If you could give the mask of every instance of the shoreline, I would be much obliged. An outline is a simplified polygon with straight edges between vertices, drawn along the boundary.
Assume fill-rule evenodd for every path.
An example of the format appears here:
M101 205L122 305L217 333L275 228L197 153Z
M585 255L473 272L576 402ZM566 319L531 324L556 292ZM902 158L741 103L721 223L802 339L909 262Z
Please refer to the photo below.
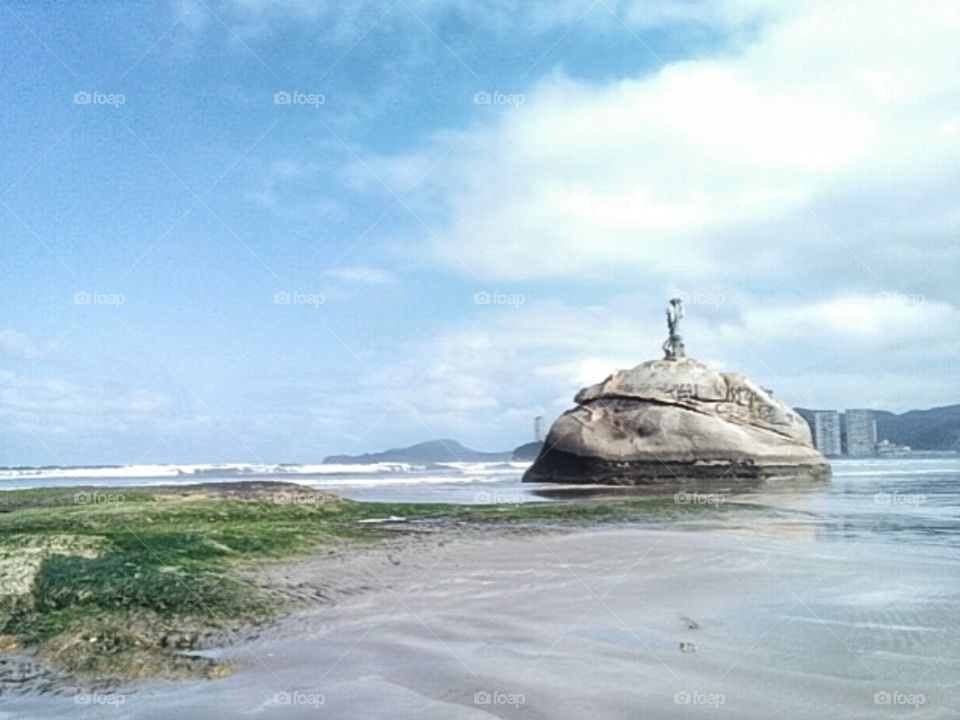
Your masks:
M174 495L77 508L59 506L49 489L24 496L36 506L0 513L0 529L23 513L36 529L69 521L108 536L134 516L170 542L170 529L208 533L214 543L188 547L218 552L213 569L228 569L251 590L284 599L270 614L202 638L192 647L167 649L231 671L198 680L196 671L171 679L146 676L127 681L64 683L63 676L37 673L29 653L13 661L13 672L36 677L4 684L11 666L0 663L0 720L52 717L151 719L214 716L317 718L319 710L329 717L548 718L686 718L701 710L733 718L803 719L816 716L877 717L885 694L914 718L948 718L960 701L960 648L953 647L960 598L944 593L943 576L956 571L956 556L863 533L835 532L807 505L815 491L743 499L744 504L677 506L675 497L613 498L487 507L355 503L270 484L269 492L286 492L281 502L250 487L245 500L177 487ZM278 533L267 553L240 562L224 550L241 541L251 529ZM289 545L287 532L313 525L318 534Z
M291 584L333 589L324 602L307 602L297 611L210 653L235 665L237 672L220 680L144 681L128 688L84 689L88 704L78 706L69 695L9 697L0 715L5 720L33 717L111 717L128 719L221 716L398 718L632 718L688 718L701 711L738 719L783 718L892 716L896 712L923 719L952 717L960 692L955 680L960 663L931 622L950 624L944 615L924 619L928 607L921 588L918 603L899 598L896 616L872 599L877 588L843 580L863 559L836 548L825 557L807 554L810 538L772 532L777 523L754 530L743 524L692 531L676 527L580 527L568 532L416 537L346 555L317 555L273 568ZM917 583L915 568L890 589L901 593ZM854 595L863 611L856 618L843 615ZM892 571L903 558L889 558L879 570ZM884 709L883 692L904 706Z
M4 604L0 619L0 648L21 653L11 672L0 665L0 693L39 684L45 687L65 679L91 683L160 678L222 677L232 673L232 666L203 654L208 648L247 636L297 610L302 603L323 602L330 588L287 583L275 569L318 558L359 556L374 549L420 547L428 537L442 544L467 538L572 529L585 523L648 520L669 514L695 514L699 508L678 506L661 497L483 506L352 502L296 484L252 481L142 487L109 492L97 487L55 488L9 492L0 496L0 560Z

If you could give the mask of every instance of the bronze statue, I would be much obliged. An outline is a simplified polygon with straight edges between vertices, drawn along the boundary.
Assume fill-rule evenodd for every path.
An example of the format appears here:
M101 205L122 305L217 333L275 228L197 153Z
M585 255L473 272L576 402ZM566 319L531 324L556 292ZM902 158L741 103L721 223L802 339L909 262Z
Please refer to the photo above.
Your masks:
M662 345L665 355L665 359L672 360L686 356L682 337L679 332L679 325L684 316L684 310L681 298L673 298L669 302L666 312L669 336L667 340Z

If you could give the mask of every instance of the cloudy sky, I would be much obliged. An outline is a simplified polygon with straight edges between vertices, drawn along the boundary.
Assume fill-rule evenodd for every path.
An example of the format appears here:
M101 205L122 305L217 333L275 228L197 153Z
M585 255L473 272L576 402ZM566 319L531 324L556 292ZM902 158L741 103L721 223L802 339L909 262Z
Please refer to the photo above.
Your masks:
M0 465L42 464L317 460L328 453L366 451L448 436L482 449L504 449L530 439L534 415L558 415L580 387L660 353L665 301L677 293L687 300L687 353L722 368L745 372L796 406L907 409L960 402L960 204L960 5L953 0L353 0L167 0L72 3L59 0L3 0L0 4Z

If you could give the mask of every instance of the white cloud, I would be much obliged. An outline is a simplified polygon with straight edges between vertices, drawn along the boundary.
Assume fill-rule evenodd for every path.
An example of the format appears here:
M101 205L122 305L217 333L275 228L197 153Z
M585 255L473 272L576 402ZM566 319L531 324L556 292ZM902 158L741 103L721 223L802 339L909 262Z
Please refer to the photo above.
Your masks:
M135 429L145 429L144 423L157 422L154 427L162 428L162 421L168 418L173 404L170 396L148 389L108 385L92 386L58 378L32 379L4 371L0 376L0 414L5 416L4 425L8 430L24 432L41 437L61 435L87 435L95 431L123 432Z
M923 348L938 351L943 349L934 346L951 329L960 327L960 312L948 303L929 300L921 296L909 296L898 293L881 293L873 296L852 295L811 302L802 306L756 307L744 316L744 330L752 335L771 340L798 339L828 343L842 342L859 346L880 345L896 346L907 343L920 343Z
M659 341L653 333L645 337L635 324L602 307L569 307L559 302L545 302L514 308L488 306L480 309L470 321L397 349L400 359L385 367L364 374L362 396L397 417L406 417L404 429L419 437L456 434L489 447L504 446L527 435L534 414L554 415L570 403L574 392L597 371L603 376L622 364L633 364L633 359L656 351Z
M658 356L665 333L661 287L611 300L610 306L586 306L532 298L520 306L472 305L468 319L429 335L413 334L405 344L397 345L383 365L365 354L353 382L319 390L320 381L297 374L296 386L251 398L258 409L243 419L212 397L200 407L151 389L50 379L35 380L0 371L0 416L10 434L41 438L50 448L73 448L94 438L120 438L133 453L198 452L215 438L236 440L235 453L247 458L264 444L279 454L288 442L309 460L319 431L331 452L363 451L450 435L478 448L505 449L531 436L533 416L542 415L549 421L571 406L574 392L614 371ZM891 293L870 295L847 292L822 299L774 304L747 294L692 297L683 329L689 353L714 367L746 373L791 404L816 407L871 406L899 410L952 403L960 390L955 368L957 348L944 345L939 339L960 321L958 307L942 300ZM162 437L168 444L157 450L153 444Z
M52 342L40 343L32 339L24 333L11 329L0 330L0 353L22 359L33 360L41 358L56 350L56 344Z
M956 180L949 176L960 154L956 97L960 89L960 45L955 41L960 25L951 2L853 1L841 3L812 1L789 4L739 56L670 63L651 75L604 84L585 83L556 72L528 93L525 105L500 111L494 123L471 134L429 178L420 207L430 207L439 196L449 213L433 250L457 269L465 265L481 276L508 279L635 273L688 279L726 273L738 276L792 270L797 256L815 256L822 243L842 250L832 262L835 268L875 251L877 223L901 223L908 217L922 222L930 195L891 209L886 196L914 183L930 184L933 197L950 197ZM943 233L958 229L941 225L915 240L944 253L950 247ZM890 265L900 268L909 251L891 250ZM841 221L859 226L854 234L838 231ZM439 141L423 155L434 157L445 144ZM409 156L394 160L405 167L416 164Z
M551 420L572 405L573 394L582 387L600 381L616 368L626 368L660 356L666 326L652 293L645 301L632 297L618 309L572 306L557 302L531 302L520 308L484 307L467 322L400 350L402 360L363 377L362 390L371 420L385 409L393 418L406 418L403 427L389 423L409 441L446 433L493 448L528 436L533 416L542 415ZM797 405L830 407L847 404L900 410L953 403L960 390L960 381L948 371L957 358L955 350L939 341L945 328L958 326L960 311L949 303L893 293L870 295L847 293L832 298L772 306L748 297L726 299L726 307L690 306L684 332L689 354L718 369L744 373L776 391L785 401ZM917 381L917 367L923 367L924 380Z

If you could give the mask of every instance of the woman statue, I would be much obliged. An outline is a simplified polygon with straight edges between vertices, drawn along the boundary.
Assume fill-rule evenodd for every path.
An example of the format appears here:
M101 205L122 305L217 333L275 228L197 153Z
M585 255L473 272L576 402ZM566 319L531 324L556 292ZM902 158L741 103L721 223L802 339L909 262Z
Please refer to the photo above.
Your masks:
M669 336L662 346L665 354L665 359L675 359L686 356L682 337L679 333L679 325L684 316L684 310L681 298L673 298L669 302L666 312Z

